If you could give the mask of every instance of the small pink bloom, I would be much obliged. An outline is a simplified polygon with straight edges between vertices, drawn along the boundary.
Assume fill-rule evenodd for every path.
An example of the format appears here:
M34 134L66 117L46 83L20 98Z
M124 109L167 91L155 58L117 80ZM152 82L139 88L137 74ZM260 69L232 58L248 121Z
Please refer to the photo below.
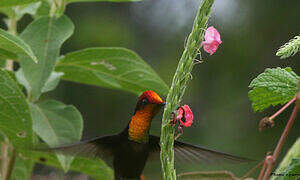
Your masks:
M212 26L211 26L206 30L205 34L204 39L205 37L205 41L202 42L203 48L205 51L211 55L217 51L218 47L222 42L220 38L220 35L218 31Z
M180 126L184 126L187 127L191 126L191 125L193 122L193 114L191 110L188 105L183 105L185 106L181 106L178 111L178 114L176 120L177 118L180 122Z

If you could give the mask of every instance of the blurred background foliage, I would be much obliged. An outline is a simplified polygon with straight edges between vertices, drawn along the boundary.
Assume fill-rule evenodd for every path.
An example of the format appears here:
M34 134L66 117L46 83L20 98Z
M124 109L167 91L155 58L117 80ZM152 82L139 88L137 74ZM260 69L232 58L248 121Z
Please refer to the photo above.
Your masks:
M196 65L193 71L193 76L185 95L183 104L189 104L194 113L195 122L192 127L184 130L184 134L179 139L183 141L221 151L258 160L264 159L265 153L274 149L288 118L292 107L275 119L275 127L259 133L258 126L260 119L275 112L279 107L270 108L262 113L254 113L248 98L248 86L252 79L269 67L284 67L291 66L295 73L300 74L300 68L299 53L292 57L282 61L275 54L278 48L300 32L299 15L300 1L294 0L290 1L228 0L216 0L209 24L217 28L221 35L222 43L217 52L212 56L202 52L203 63ZM66 13L75 24L75 34L63 45L62 54L89 47L125 47L133 50L155 69L162 78L170 85L177 63L182 53L185 39L190 31L200 0L146 0L141 2L127 3L73 3L67 6ZM84 119L84 128L83 137L86 138L119 132L126 126L133 112L137 99L136 95L126 92L107 89L63 81L56 90L45 95L63 102L67 104L73 104L79 109ZM256 164L252 164L214 166L181 164L177 165L177 173L205 170L232 170L238 177L243 175ZM299 135L300 120L298 116L281 154L283 156ZM161 178L159 161L148 163L145 173L149 180ZM159 136L161 115L153 120L151 132ZM44 166L36 166L35 174L48 175L54 170ZM19 32L32 21L31 17L27 15L20 21ZM63 173L57 170L58 175ZM3 21L0 27L4 27Z

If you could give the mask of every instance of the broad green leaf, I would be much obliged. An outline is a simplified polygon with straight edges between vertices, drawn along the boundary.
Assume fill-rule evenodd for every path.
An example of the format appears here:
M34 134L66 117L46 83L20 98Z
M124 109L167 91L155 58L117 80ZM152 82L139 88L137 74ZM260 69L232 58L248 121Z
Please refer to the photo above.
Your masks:
M32 170L33 170L34 164L34 160L31 158L25 157L21 155L23 154L18 154L18 157L17 155L16 160L14 166L12 177L11 179L16 180L23 179L25 180L30 178Z
M19 6L15 7L0 7L0 12L5 14L9 17L7 18L13 18L17 21L19 21L25 14L29 14L33 16L35 15L41 4L41 2L34 2L36 3L32 3Z
M298 88L297 86L299 78L289 67L284 69L280 68L275 68L271 69L267 68L267 69L250 83L249 87L253 89L249 91L249 98L252 102L252 106L255 111L261 111L270 106L271 105L275 106L279 104L284 104L290 100L294 97L296 93Z
M281 162L278 167L274 173L279 174L283 174L289 167L292 161L292 159L299 158L300 156L300 138L298 138L291 148L289 150L282 161ZM280 177L274 176L273 176L272 175L271 180L278 180L276 179Z
M31 3L40 1L38 0L1 0L0 3L0 7L13 6L22 5Z
M6 14L5 15L9 18L11 18L15 16L15 13L14 8L16 7L1 7L0 5L0 13ZM8 19L7 18L3 20L5 21L6 23Z
M113 174L113 170L105 164L102 160L98 159L90 159L79 157L74 157L74 159L71 164L69 170L75 171L83 173L92 177L96 180L113 180L114 175ZM56 156L52 154L43 152L30 152L29 155L34 158L35 161L39 163L49 165L49 166L53 166L58 168L62 168Z
M36 20L28 26L21 35L21 38L32 47L32 49L38 59L38 63L37 64L30 61L25 57L20 57L20 61L23 72L25 77L30 85L30 89L26 89L31 92L34 101L38 99L41 94L46 82L47 82L53 70L57 59L59 55L60 48L64 41L70 37L73 32L74 28L73 24L68 17L64 16L59 18L51 17L43 17Z
M143 61L135 52L122 48L90 48L71 53L68 54L59 61L56 67L56 71L64 73L63 79L71 81L104 87L129 91L138 94L146 90L153 90L163 95L166 95L168 91L168 87L165 83L148 64Z
M0 57L0 68L1 68L5 67L6 63L5 59L1 58L1 55Z
M288 168L284 171L280 173L277 176L274 172L273 176L276 176L275 180L295 180L299 178L300 168L300 157L292 159L290 164Z
M8 73L1 69L0 70L0 130L6 135L13 146L18 147L32 146L32 123L29 106L28 105L26 99L24 95L19 88L17 84Z
M17 55L11 52L4 49L0 48L0 58L4 60L5 61L7 59L11 59L15 60L18 59Z
M29 46L21 39L18 37L11 34L7 32L2 29L0 29L0 48L9 52L14 53L20 55L26 55L23 57L27 57L28 60L33 62L31 63L35 63L37 62L37 58L36 57ZM7 53L4 53L5 51L0 50L0 54L2 52L4 56L7 56Z
M131 2L142 1L140 0L65 0L69 3L74 2Z
M50 6L49 2L46 1L48 0L42 0L41 3L41 4L37 10L34 16L35 19L40 18L42 16L48 16L50 12Z
M83 121L81 115L77 109L73 106L69 105L65 105L60 102L52 100L48 100L37 104L31 104L31 110L33 122L33 129L39 137L49 145L53 147L54 146L58 146L64 144L68 144L79 141L81 138L83 126ZM67 171L71 162L72 162L72 157L64 156L60 154L56 154L64 170Z
M16 13L16 19L18 20L22 18L25 14L29 14L33 16L36 14L41 5L41 2L35 2L37 3L25 4L27 5L18 6L15 11Z
M18 82L22 85L28 90L29 89L30 91L30 86L28 82L25 78L24 74L21 67L20 69L19 67L18 71L16 71L15 75Z
M201 171L203 172L199 171L201 172L191 172L180 174L178 175L178 179L181 180L197 180L201 179L210 180L238 180L238 178L234 176L235 175L231 172L227 171L207 171L209 172Z
M45 85L42 89L42 91L43 93L54 90L59 83L60 79L63 74L64 73L58 72L53 71L50 76Z

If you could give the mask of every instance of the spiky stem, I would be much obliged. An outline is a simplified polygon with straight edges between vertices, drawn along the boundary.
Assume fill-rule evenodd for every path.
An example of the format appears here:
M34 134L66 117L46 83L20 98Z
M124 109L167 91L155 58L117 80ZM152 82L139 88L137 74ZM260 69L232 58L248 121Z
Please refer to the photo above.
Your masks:
M280 58L282 59L287 58L291 56L294 56L298 51L299 53L300 47L300 35L296 36L287 43L280 47L281 48L277 51L276 55L278 56L282 56Z
M177 69L173 78L172 84L167 97L166 104L164 111L163 116L161 131L161 156L162 168L163 176L165 180L172 180L176 179L176 173L174 167L174 153L173 149L174 137L174 133L175 129L170 124L171 116L172 112L175 112L181 101L184 94L187 83L191 76L191 72L194 65L194 61L199 51L200 46L204 36L204 32L207 26L207 22L209 18L214 0L203 0L200 6L196 17L194 21L193 29L188 38L184 51L178 64Z

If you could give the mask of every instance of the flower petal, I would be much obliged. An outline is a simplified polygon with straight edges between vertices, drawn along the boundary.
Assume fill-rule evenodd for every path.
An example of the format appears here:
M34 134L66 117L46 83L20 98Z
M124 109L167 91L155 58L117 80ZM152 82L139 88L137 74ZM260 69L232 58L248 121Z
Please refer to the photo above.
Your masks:
M218 48L218 44L216 43L211 43L213 44L204 45L204 47L203 47L205 51L211 55L215 53Z
M211 55L217 51L219 44L221 44L222 43L219 32L212 26L209 27L208 27L205 33L205 41L202 42L203 47L205 51L209 53Z
M179 113L183 112L182 113L183 118L182 116L182 118L180 118L180 124L183 126L188 127L192 125L193 121L193 114L191 110L188 105L186 105L182 106L179 110Z

